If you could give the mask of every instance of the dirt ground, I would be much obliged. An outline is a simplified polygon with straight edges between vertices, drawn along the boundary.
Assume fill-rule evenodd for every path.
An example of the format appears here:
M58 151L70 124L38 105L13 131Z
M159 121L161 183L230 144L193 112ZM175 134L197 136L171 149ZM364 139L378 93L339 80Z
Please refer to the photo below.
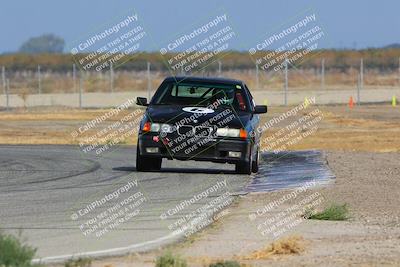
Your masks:
M296 116L298 117L318 109L323 113L323 120L319 123L317 132L287 149L293 150L314 148L323 150L346 151L400 152L400 106L394 107L387 105L367 105L357 106L351 109L345 105L329 106L310 106ZM86 123L104 114L109 110L100 109L84 110L61 108L37 108L33 109L19 109L8 112L4 111L0 112L0 144L77 144L83 138L95 134L98 128L92 128L79 138L72 138L71 133ZM270 107L269 112L261 118L263 123L293 108L294 107ZM99 128L112 124L133 111L125 110L99 124ZM263 137L270 135L279 130L280 124L267 130ZM136 136L131 136L125 140L124 144L136 144Z
M316 108L322 111L323 119L319 124L316 132L289 148L293 150L304 149L320 149L326 151L327 161L336 177L335 183L326 187L319 187L308 190L298 197L305 197L317 192L322 196L322 201L317 207L318 211L331 203L348 204L351 217L348 221L327 221L303 220L289 231L285 232L278 236L262 235L257 226L267 218L261 216L252 221L248 216L269 203L289 193L289 191L250 194L243 197L235 204L229 208L229 214L208 228L192 236L182 243L170 246L156 251L94 261L92 266L154 266L155 258L168 249L188 260L189 266L202 266L220 259L235 260L248 266L400 266L400 108L387 105L365 105L352 108L345 106L312 106L302 113L306 114ZM0 143L48 144L71 143L70 132L87 120L102 114L105 110L87 110L83 111L58 109L51 112L41 110L8 112L0 112ZM248 255L283 237L297 235L303 239L301 252L288 255L273 255L267 259L256 259ZM263 122L281 114L291 107L271 107L268 115L263 117ZM271 217L296 203L297 199L284 203L271 212ZM279 131L278 126L270 128L266 135ZM136 139L132 138L125 143L134 144Z
M310 195L316 192L320 193L324 200L317 209L321 209L331 203L347 203L350 209L350 219L346 221L328 221L304 220L291 230L277 237L262 235L257 226L261 221L250 221L248 216L272 201L279 199L291 191L252 194L242 197L240 201L229 209L229 214L212 226L188 239L184 243L176 245L154 252L123 257L105 259L93 262L93 266L154 266L155 258L168 250L187 259L189 266L209 266L205 264L222 260L236 260L245 266L400 266L400 153L344 152L327 152L327 159L330 166L336 175L336 181L334 185L318 188L305 192L304 196ZM252 252L260 250L275 240L292 236L299 236L303 238L303 251L297 254L285 255L273 255L267 259L246 259ZM293 205L297 201L290 201L271 212L271 216Z

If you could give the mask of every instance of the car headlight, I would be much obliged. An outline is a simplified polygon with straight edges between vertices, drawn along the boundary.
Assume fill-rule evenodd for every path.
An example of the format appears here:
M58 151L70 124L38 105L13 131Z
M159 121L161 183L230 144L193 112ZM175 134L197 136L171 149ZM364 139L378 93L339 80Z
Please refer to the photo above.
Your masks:
M227 137L239 137L240 135L240 129L223 128L218 128L217 130L217 134L218 136Z
M161 132L170 133L174 132L173 131L173 126L169 124L161 124L160 129L161 127Z
M227 137L239 137L243 139L245 139L247 138L247 134L246 130L242 128L242 129L224 128L218 128L216 134L218 135L216 136Z
M169 124L166 124L146 122L143 128L144 131L155 132L164 132L169 133L173 132L173 126Z
M161 127L162 126L158 123L151 123L150 131L153 132L159 132Z

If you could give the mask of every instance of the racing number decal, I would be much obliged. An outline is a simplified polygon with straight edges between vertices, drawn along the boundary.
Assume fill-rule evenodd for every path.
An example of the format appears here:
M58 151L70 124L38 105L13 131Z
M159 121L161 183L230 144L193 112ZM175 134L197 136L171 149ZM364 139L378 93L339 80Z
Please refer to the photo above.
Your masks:
M184 110L183 111L194 113L198 113L205 114L212 113L215 111L213 110L208 108L200 107L186 107L182 109Z

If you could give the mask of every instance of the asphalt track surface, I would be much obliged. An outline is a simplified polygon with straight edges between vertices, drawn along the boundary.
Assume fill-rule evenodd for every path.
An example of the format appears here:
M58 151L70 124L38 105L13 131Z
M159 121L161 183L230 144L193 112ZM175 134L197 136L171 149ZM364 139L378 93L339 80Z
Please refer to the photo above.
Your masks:
M38 256L43 258L64 255L70 255L85 252L100 251L97 255L110 253L114 254L123 253L133 249L142 250L161 245L181 237L174 234L169 226L182 216L195 210L227 192L234 195L241 194L250 177L245 175L238 175L233 172L233 165L216 164L204 162L200 163L191 161L186 162L165 160L162 171L142 173L135 170L135 160L136 148L124 146L103 153L99 156L85 154L76 146L13 146L1 145L0 152L0 228L7 231L16 232L22 228L22 235L29 243L38 248ZM99 216L107 209L114 208L110 213L120 212L121 208L115 208L117 203L140 191L147 199L136 207L140 208L140 213L114 228L98 237L94 232L85 236L80 227L94 217ZM88 214L75 218L77 214L89 204L106 196L137 180L137 186L92 210ZM177 213L161 220L161 215L183 201L192 199L196 195L219 183L220 187L205 198L196 201ZM129 204L137 203L138 197ZM130 214L137 209L126 212ZM222 184L226 180L226 186Z
M16 233L22 230L22 236L30 244L38 248L37 256L46 260L59 260L83 253L87 255L104 255L121 254L130 251L142 251L170 243L184 237L185 232L176 232L177 225L182 225L182 218L195 220L194 213L198 216L206 214L208 219L216 214L207 204L213 203L229 205L234 198L251 191L266 191L295 187L315 178L328 183L333 177L318 151L264 155L259 174L255 176L241 175L235 174L233 165L188 161L164 161L161 172L136 172L135 167L136 146L120 146L104 152L98 156L83 153L78 146L26 145L0 145L0 228L8 232ZM191 224L196 231L205 225ZM114 192L118 192L118 197L109 198Z

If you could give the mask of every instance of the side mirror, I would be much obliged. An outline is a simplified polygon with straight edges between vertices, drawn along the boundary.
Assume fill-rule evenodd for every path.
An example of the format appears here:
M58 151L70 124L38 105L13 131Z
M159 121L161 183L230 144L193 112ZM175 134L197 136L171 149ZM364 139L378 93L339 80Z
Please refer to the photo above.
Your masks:
M254 114L258 114L267 113L267 106L265 105L258 105L256 106L255 107Z
M136 104L142 106L148 106L147 99L148 98L141 97L137 97L137 101Z

